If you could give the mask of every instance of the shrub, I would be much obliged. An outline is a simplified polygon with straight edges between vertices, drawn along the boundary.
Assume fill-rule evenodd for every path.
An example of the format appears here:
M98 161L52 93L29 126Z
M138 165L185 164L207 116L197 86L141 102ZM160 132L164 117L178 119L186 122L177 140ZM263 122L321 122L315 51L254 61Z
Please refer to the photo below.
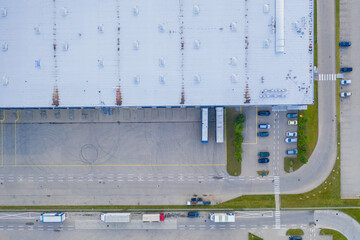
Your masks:
M291 159L288 164L289 164L290 167L293 166L293 161Z
M242 159L241 155L243 151L242 148L242 143L244 139L242 135L242 132L244 128L244 126L243 124L245 120L245 116L243 114L239 114L236 118L234 122L235 139L233 143L235 147L234 157L237 158L238 162L241 163Z

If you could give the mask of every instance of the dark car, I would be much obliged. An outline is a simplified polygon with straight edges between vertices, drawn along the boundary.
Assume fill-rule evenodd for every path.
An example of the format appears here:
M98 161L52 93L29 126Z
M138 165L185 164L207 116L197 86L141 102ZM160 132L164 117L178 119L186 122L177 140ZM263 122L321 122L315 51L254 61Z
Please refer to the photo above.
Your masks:
M269 158L260 158L259 160L258 158L258 163L269 163L270 159L269 161Z
M259 137L265 137L269 136L269 132L258 132L257 135Z
M197 203L197 202L196 198L191 198L191 205L196 205Z
M344 72L351 72L353 70L352 67L343 67L339 69L341 70L339 71Z
M188 217L192 218L197 217L199 217L199 213L197 212L188 212Z
M345 46L346 47L351 46L351 42L347 41L342 41L344 42L339 42L339 46Z
M298 117L298 113L288 113L287 116L287 118L297 118Z
M289 240L302 240L302 237L300 236L291 236L290 235Z
M289 149L291 150L287 150L286 153L286 154L291 155L295 155L299 152L298 151L297 149Z
M270 153L268 152L260 152L259 151L258 156L262 158L267 157L271 156L270 155Z
M258 111L258 115L261 116L270 116L271 114L271 112L269 111Z

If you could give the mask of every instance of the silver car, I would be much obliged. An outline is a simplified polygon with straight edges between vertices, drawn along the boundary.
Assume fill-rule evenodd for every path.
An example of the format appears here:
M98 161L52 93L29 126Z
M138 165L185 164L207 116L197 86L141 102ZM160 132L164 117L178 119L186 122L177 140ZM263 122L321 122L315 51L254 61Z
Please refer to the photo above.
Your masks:
M297 136L297 132L286 132L286 136L289 137L296 137Z
M288 143L296 143L297 142L297 138L285 138L285 142Z

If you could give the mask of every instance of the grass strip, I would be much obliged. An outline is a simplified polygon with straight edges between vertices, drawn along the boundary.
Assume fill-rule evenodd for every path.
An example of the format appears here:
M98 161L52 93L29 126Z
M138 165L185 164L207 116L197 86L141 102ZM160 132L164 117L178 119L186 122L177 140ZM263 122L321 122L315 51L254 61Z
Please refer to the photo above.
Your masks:
M333 240L347 240L347 239L344 235L339 232L335 230L329 229L321 229L320 234L321 235L331 235L333 236Z

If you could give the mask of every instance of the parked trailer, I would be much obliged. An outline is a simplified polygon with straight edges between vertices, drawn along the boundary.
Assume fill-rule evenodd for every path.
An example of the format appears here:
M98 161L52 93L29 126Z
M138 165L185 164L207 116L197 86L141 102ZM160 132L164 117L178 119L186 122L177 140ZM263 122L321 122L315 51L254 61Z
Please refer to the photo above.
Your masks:
M216 112L216 142L219 143L223 143L224 141L224 108L222 107L217 107L215 108Z
M214 222L235 222L235 214L233 213L210 213L209 216L210 220Z
M65 219L65 213L42 213L40 217L40 220L45 223L60 223L64 221Z
M207 108L201 108L201 118L202 122L201 131L201 140L203 143L207 143L208 142L209 130L209 123L208 119L209 119L208 115L209 113L209 109Z
M143 222L160 222L164 221L164 214L143 214L142 217Z
M107 223L123 223L130 222L130 213L102 213L101 216L101 220Z

